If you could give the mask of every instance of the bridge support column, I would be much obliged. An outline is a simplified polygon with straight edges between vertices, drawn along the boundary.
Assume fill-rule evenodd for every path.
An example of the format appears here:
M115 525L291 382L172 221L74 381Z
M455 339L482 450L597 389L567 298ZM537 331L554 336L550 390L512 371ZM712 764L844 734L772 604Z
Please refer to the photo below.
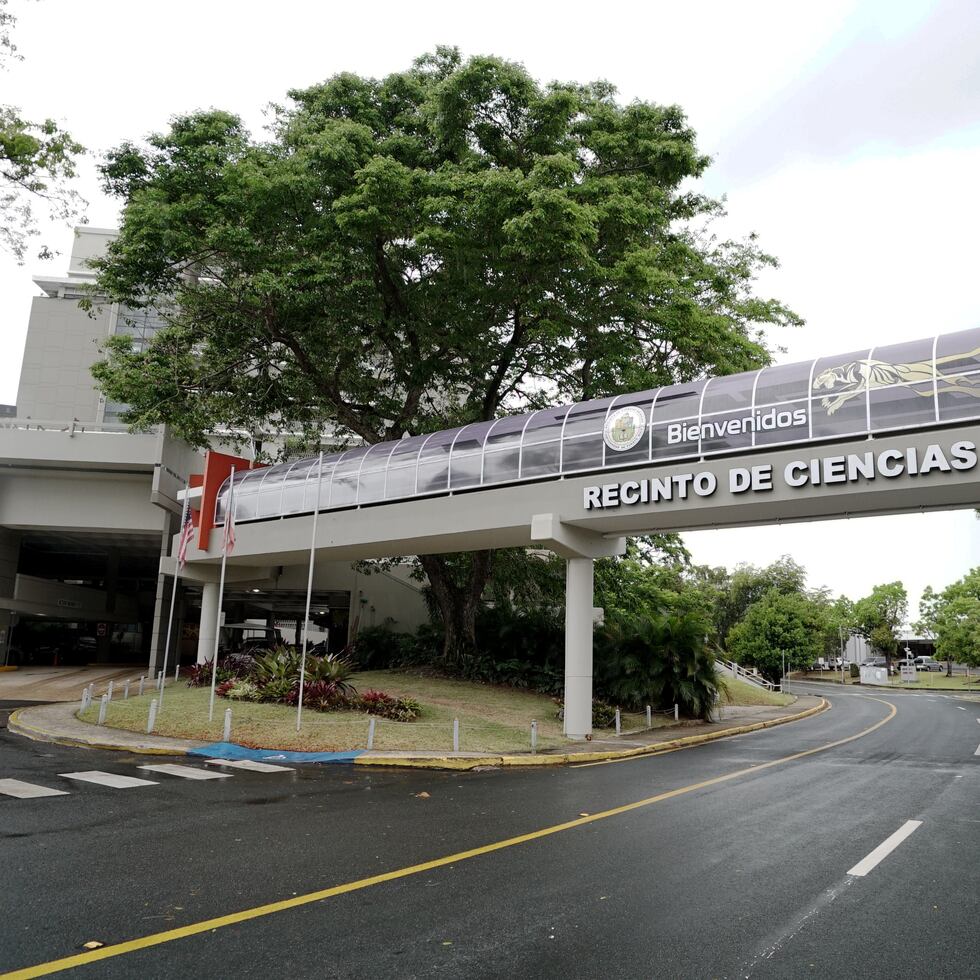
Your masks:
M593 616L594 566L592 558L569 558L566 563L564 730L567 738L582 739L592 734Z
M202 586L200 625L196 660L198 664L204 663L214 657L214 644L219 622L219 587L217 582L204 582Z

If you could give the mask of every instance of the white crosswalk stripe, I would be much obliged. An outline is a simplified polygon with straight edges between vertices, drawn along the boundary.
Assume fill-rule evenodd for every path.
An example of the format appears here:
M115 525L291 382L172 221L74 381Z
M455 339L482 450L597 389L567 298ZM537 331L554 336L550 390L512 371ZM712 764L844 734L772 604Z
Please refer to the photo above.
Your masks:
M144 770L161 773L191 780L207 780L231 778L232 774L212 772L188 766L176 764L158 764L154 765L142 765L137 768Z
M29 783L15 778L2 778L0 782L0 794L20 799L28 799L64 795L69 795L68 791L54 789Z
M220 759L207 759L205 764L225 766L257 772L294 771L291 767L282 766L245 759L232 760Z
M82 781L117 789L125 789L143 786L158 785L156 782L148 780L101 771L83 771L71 773L61 773L60 775L64 778Z

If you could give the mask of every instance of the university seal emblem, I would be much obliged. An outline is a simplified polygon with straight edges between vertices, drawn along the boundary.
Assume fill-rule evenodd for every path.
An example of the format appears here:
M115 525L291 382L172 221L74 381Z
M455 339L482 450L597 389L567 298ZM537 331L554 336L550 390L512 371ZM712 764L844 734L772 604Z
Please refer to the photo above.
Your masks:
M645 434L646 426L646 416L641 408L634 406L627 406L613 411L608 416L604 424L603 435L605 443L609 448L618 451L624 451L632 448L638 444Z
M828 391L820 402L830 416L848 401L863 394L865 390L933 381L933 364L931 360L907 363L893 363L872 359L866 359L849 362L823 371L813 379L813 391ZM980 375L971 375L967 372L954 372L949 374L936 376L938 392L952 391L965 393L980 398ZM980 356L980 347L970 351L936 358L935 367ZM910 388L912 392L926 398L934 397L932 387L925 390Z

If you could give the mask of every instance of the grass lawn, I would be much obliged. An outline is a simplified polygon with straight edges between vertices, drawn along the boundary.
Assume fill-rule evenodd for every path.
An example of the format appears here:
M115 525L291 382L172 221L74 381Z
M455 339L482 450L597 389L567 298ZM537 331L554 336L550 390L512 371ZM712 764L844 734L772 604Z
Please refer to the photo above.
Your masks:
M763 705L771 705L780 706L790 704L794 699L791 695L772 692L742 680L723 677L721 695L723 704L744 706Z
M417 750L452 751L452 721L460 719L460 751L517 752L530 751L530 721L538 721L538 749L559 748L565 744L555 706L550 697L509 688L428 676L408 671L374 671L357 674L351 679L358 690L379 689L393 695L413 697L424 705L423 715L415 722L402 723L376 718L374 750ZM253 703L216 698L213 723L208 723L209 688L190 688L182 681L167 686L164 709L158 713L155 734L216 742L221 740L225 708L232 708L232 741L250 747L334 751L366 748L370 715L347 711L324 713L304 709L302 731L295 731L296 709L285 705ZM125 700L116 699L109 705L106 722L109 726L145 733L151 694ZM642 715L623 715L623 731L646 726ZM97 700L80 718L95 723L98 715ZM672 717L654 714L654 728L674 723Z

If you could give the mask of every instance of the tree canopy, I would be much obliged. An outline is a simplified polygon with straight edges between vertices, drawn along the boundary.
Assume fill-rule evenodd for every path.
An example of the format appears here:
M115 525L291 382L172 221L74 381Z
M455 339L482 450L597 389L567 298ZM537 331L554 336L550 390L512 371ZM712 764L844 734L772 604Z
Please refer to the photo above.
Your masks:
M782 303L753 294L756 272L775 261L753 241L719 241L710 228L723 209L694 185L709 163L679 107L643 102L620 105L606 82L539 84L518 64L441 48L381 81L346 73L289 94L289 104L274 108L267 138L254 140L235 114L214 110L176 117L168 130L114 149L102 169L105 188L123 200L122 232L99 267L98 293L131 308L155 306L170 320L143 351L132 350L126 337L111 338L94 374L108 397L132 406L126 418L135 428L166 422L175 434L201 446L217 421L241 431L289 433L310 448L358 439L369 443L498 416L505 412L752 368L770 360L763 329L802 322ZM488 555L455 560L422 559L446 618L453 604L467 611L457 628L471 634L472 612L491 570Z
M0 247L22 263L25 259L30 239L38 234L36 207L40 206L52 218L68 221L77 217L85 203L69 183L76 174L76 159L85 149L51 119L34 121L24 118L16 106L0 104ZM8 10L8 0L0 0L0 69L6 68L8 61L21 59L10 33L16 19ZM46 258L52 254L43 247L39 257Z
M853 610L855 631L864 636L875 650L884 655L889 661L897 649L900 630L907 616L907 593L902 583L898 581L874 586L870 595L855 602Z
M952 662L963 663L972 666L980 666L980 567L976 567L938 594L930 586L924 590L920 603L920 620L915 625L918 630L935 639L937 657L947 661L947 674L952 675Z

